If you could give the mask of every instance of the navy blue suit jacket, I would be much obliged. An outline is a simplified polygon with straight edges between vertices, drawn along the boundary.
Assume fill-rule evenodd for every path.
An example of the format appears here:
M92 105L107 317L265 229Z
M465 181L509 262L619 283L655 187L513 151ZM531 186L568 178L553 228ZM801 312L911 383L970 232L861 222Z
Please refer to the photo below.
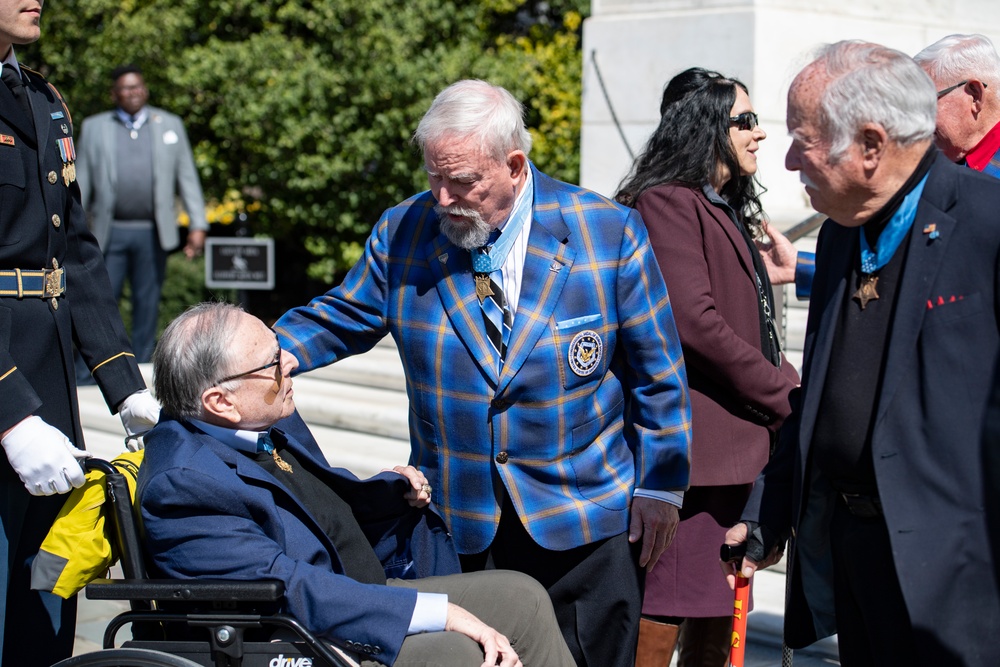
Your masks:
M190 425L165 416L147 436L145 459L140 471L137 491L145 533L144 544L152 569L169 578L278 579L286 586L284 609L320 636L345 646L350 642L373 647L372 657L385 664L393 664L408 628L417 596L415 590L356 582L343 574L342 564L332 543L303 505L274 477L251 459ZM413 578L459 572L458 559L442 519L430 509L412 510L403 498L409 484L397 473L384 473L363 482L344 469L330 468L297 413L274 426L288 436L288 447L299 460L310 460L320 468L321 476L350 506L390 577Z
M992 362L1000 346L1000 221L1000 182L958 166L938 154L921 197L911 232L887 344L885 365L872 438L873 463L901 589L918 642L917 651L929 665L1000 665L1000 646L991 638L1000 624L1000 609L985 521L980 456L980 431L991 383ZM858 231L828 221L821 231L807 328L800 402L782 429L779 447L756 484L743 516L779 531L796 530L791 563L792 589L785 617L785 641L797 648L835 632L828 526L834 500L833 491L811 464L809 454L828 370L838 315L847 296L849 263L858 261Z

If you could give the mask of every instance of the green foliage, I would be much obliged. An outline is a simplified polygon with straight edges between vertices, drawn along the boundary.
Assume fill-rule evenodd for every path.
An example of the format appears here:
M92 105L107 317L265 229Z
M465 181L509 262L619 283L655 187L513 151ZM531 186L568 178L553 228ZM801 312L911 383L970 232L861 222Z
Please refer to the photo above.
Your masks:
M525 102L535 143L532 158L543 171L569 182L578 179L581 75L580 35L582 18L590 7L586 0L280 0L81 0L71 3L49 3L44 9L42 41L18 52L25 64L39 64L67 98L77 120L110 107L110 70L131 61L143 67L152 102L184 117L208 199L218 202L234 191L259 206L251 232L298 242L312 254L309 276L329 283L358 257L361 245L382 210L426 187L420 156L408 140L435 93L460 78L484 78L506 87Z
M191 305L206 301L223 301L235 303L238 297L235 290L209 290L205 285L205 261L202 256L189 261L182 252L177 252L168 256L165 279L161 296L158 324L158 335L175 318ZM131 286L126 281L119 306L126 329L131 332L132 323Z

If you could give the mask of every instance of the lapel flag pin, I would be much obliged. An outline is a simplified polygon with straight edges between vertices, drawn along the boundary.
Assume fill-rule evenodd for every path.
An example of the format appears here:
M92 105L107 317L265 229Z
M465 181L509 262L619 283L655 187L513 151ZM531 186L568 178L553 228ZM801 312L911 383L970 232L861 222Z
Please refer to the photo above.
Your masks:
M10 135L0 134L0 145L4 145L13 146L15 145L15 141L14 137Z
M63 112L61 111L55 111L57 112L52 112L50 115L52 120L57 120L62 119L65 117Z
M931 240L939 238L940 234L936 227L936 224L932 223L924 226L922 230L923 234L927 234Z

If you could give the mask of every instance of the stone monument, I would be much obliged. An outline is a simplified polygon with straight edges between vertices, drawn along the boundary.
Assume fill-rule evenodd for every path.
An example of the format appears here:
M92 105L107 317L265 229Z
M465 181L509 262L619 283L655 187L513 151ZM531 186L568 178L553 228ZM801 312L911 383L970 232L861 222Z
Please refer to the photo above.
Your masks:
M611 196L632 162L628 152L638 153L657 123L659 103L664 85L673 75L691 66L703 66L740 79L749 87L752 101L768 136L758 152L760 180L768 190L763 199L765 209L778 228L787 228L812 213L797 176L784 170L784 155L790 142L785 129L785 97L792 78L810 58L809 53L820 44L854 38L882 43L911 55L949 33L985 33L1000 48L1000 3L995 0L732 0L592 0L592 16L584 23L583 120L581 143L581 185Z

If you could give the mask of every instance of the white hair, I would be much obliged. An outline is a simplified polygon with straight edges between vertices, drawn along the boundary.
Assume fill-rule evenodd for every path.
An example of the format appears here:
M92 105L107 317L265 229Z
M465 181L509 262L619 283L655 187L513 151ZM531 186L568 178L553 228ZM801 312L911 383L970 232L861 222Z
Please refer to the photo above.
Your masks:
M464 80L453 84L438 94L418 125L413 138L422 150L429 144L443 140L478 138L480 153L500 161L505 161L508 154L514 150L521 150L526 156L530 151L533 140L524 125L522 104L505 89L480 80Z
M908 56L898 51L876 44L852 40L828 45L821 48L810 67L821 67L827 76L828 82L820 100L820 126L830 144L830 160L837 162L855 141L862 126L867 122L882 125L890 139L904 147L932 138L935 130L937 107L936 89L929 76Z
M949 85L972 78L986 82L994 90L1000 89L1000 57L989 38L980 34L952 34L941 39L922 50L913 59L938 82L945 82Z

